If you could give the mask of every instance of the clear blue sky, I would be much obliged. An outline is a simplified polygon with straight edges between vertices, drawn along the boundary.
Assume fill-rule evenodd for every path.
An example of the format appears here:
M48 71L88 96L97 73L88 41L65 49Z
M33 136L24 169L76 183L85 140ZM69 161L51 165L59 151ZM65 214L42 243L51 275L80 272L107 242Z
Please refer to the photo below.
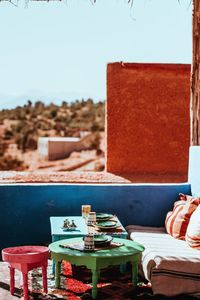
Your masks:
M0 108L23 105L26 99L58 102L62 100L71 100L91 97L97 100L106 99L106 66L108 62L122 61L129 62L152 62L191 63L191 28L192 6L188 7L190 0L164 0L135 0L132 9L126 0L98 0L94 6L89 0L71 0L60 2L55 1L42 3L35 1L30 1L26 9L24 0L20 0L18 8L6 2L0 2L0 38L1 42L0 51Z

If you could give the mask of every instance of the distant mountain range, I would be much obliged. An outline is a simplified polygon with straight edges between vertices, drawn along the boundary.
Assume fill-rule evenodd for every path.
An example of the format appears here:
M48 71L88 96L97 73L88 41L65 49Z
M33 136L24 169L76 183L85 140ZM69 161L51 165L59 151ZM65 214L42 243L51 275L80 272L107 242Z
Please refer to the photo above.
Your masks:
M48 104L52 102L59 105L64 101L70 103L76 100L76 99L81 100L82 98L86 99L91 98L93 98L95 102L101 100L105 100L105 97L102 99L96 95L91 95L91 93L84 93L74 92L64 92L56 93L58 92L48 93L37 91L31 91L21 95L8 95L0 94L0 110L14 108L18 106L22 106L27 103L28 100L31 100L33 103L39 100L41 100L43 103Z
M60 104L61 101L58 100L58 97L57 99L52 97L46 98L42 97L44 96L38 97L32 97L24 95L20 96L17 97L0 95L0 110L5 109L10 109L15 108L18 106L24 106L24 104L26 104L28 100L30 100L34 103L35 101L40 100L46 104L47 104L52 101L53 102L56 104ZM65 100L64 98L63 100Z

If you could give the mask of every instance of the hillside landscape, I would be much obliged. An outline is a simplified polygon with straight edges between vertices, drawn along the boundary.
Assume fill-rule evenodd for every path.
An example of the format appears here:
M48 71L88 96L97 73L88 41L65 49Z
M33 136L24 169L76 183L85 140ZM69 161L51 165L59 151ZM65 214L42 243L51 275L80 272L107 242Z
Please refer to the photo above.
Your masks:
M46 171L71 171L76 170L101 171L104 167L104 134L105 112L105 102L95 102L91 99L77 101L70 103L63 101L61 105L57 105L53 103L46 105L41 101L33 103L29 100L24 106L19 106L13 109L4 109L0 111L0 170L31 171L39 170ZM38 151L38 139L41 137L62 137L76 137L80 138L84 137L84 150L72 152L64 158L53 161L49 161L40 155Z

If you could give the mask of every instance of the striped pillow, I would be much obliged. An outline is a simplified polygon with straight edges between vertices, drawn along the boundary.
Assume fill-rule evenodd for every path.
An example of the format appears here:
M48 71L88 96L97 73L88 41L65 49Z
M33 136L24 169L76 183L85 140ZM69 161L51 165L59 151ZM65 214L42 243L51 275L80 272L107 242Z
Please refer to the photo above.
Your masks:
M173 211L168 212L165 222L166 231L172 236L175 238L184 240L187 228L190 218L192 214L200 203L200 198L194 198L191 196L187 195L179 194L179 198L180 200L175 202L174 205Z
M200 250L200 204L192 215L190 219L186 234L186 240L190 247L198 249Z

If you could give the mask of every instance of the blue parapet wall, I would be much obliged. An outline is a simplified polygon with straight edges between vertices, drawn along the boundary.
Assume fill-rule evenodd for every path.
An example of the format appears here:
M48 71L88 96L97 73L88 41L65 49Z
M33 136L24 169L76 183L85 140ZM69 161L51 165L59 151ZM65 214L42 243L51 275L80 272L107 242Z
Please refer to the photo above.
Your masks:
M150 226L164 226L164 222L166 214L173 206L173 202L177 200L179 192L190 194L191 192L189 184L150 184L110 185L64 184L60 185L54 184L38 184L28 185L23 184L9 185L0 185L0 249L11 246L27 244L48 244L51 240L49 216L55 216L81 215L81 204L92 204L92 211L104 212L116 214L124 225L134 224Z

